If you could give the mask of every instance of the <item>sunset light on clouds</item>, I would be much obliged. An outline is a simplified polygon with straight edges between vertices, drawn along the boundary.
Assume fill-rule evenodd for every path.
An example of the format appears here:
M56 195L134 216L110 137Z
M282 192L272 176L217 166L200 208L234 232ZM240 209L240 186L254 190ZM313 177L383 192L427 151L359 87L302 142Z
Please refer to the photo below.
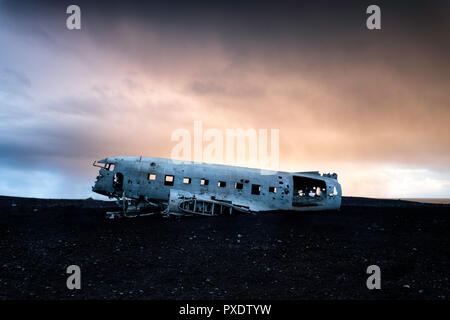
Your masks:
M93 196L91 189L97 171L92 162L109 156L126 155L169 157L176 142L171 141L171 133L180 127L193 131L194 121L201 121L205 129L279 129L279 170L337 172L344 195L397 198L402 197L450 197L450 42L450 21L442 8L450 9L447 1L432 1L427 4L411 3L384 6L383 29L377 32L368 31L365 26L365 4L350 2L341 5L330 1L318 1L315 5L237 4L214 6L188 6L182 3L167 5L143 5L141 9L113 2L81 3L83 29L75 31L65 28L67 1L30 2L0 1L0 195L77 198Z

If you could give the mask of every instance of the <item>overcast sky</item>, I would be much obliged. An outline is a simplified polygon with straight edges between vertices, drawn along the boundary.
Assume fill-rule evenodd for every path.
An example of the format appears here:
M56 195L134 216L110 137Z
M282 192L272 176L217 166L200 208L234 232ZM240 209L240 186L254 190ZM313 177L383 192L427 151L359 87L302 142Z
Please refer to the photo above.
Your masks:
M371 31L366 28L366 7L373 2L355 1L261 2L227 1L224 5L186 1L145 4L129 1L116 2L52 1L0 1L0 195L77 198L92 196L91 187L97 174L92 162L109 156L130 155L169 157L175 144L171 139L172 132L178 128L193 130L194 120L201 120L204 128L280 129L279 170L337 172L345 195L380 197L450 197L450 1L394 1L395 5L378 1L382 16L382 30ZM81 9L81 30L67 30L66 25L66 7L77 3Z

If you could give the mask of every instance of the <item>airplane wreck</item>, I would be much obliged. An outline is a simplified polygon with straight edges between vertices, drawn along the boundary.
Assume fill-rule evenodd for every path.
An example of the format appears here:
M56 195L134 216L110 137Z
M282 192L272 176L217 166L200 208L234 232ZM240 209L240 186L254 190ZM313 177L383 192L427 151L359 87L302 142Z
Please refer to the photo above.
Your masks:
M150 157L107 157L98 161L94 161L93 166L101 167L92 191L116 199L121 211L107 213L110 218L119 217L132 217L157 213L177 215L193 215L216 216L235 212L304 211L338 210L341 205L341 187L337 180L337 174L321 174L317 171L307 172L289 172L273 171L268 174L262 174L260 169L203 163L198 162L176 161L169 159Z

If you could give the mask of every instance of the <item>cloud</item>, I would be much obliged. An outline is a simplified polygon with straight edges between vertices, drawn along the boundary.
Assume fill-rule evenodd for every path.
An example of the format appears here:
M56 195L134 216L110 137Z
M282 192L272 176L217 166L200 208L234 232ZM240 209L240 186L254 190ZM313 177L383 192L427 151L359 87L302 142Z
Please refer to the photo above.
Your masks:
M424 3L383 4L383 30L377 33L367 31L364 26L364 6L355 2L340 4L325 1L314 4L235 3L209 6L153 4L138 6L107 2L96 5L82 1L82 29L79 33L66 30L64 7L51 1L26 3L2 1L1 6L0 38L5 44L0 52L0 166L6 179L12 179L11 171L24 170L17 179L25 184L24 194L36 194L35 179L27 179L25 172L48 172L46 179L61 183L75 176L84 177L81 186L96 178L90 165L93 160L115 155L169 156L174 143L170 141L171 133L178 128L192 130L193 120L201 120L205 128L280 129L280 165L283 170L308 170L339 171L346 194L371 195L400 194L391 176L385 174L384 167L407 167L427 170L425 176L414 175L428 187L422 194L445 194L448 190L446 182L435 176L436 172L448 173L450 134L447 128L450 118L449 42L448 4L442 2ZM0 192L19 189L5 182ZM407 181L408 173L399 171L398 180ZM401 191L402 195L417 194L415 189ZM48 197L57 189L48 185ZM442 187L433 190L434 181Z
M10 100L22 99L29 100L30 98L27 91L31 86L31 80L27 77L25 73L9 68L5 68L2 70L0 70L0 96L3 96L5 101Z
M242 80L238 85L236 82L230 83L220 83L213 81L194 81L189 85L189 89L195 94L200 95L204 95L223 96L238 99L243 99L260 98L264 96L265 92L264 88L249 84Z

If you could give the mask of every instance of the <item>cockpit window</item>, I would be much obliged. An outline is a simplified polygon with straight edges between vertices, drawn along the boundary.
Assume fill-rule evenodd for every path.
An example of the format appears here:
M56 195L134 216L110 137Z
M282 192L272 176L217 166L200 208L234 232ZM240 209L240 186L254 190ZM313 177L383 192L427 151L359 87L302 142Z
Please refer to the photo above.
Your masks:
M114 171L115 167L114 163L108 163L102 162L106 160L102 160L98 162L96 161L94 161L93 166L98 167L104 169L108 171Z

